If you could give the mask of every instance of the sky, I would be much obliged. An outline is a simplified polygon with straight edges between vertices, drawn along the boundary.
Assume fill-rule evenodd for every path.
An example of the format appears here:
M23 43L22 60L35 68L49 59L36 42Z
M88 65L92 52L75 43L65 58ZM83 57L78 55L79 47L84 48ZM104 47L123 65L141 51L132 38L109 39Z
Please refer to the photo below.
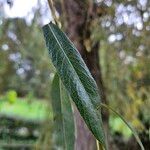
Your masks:
M5 17L14 18L18 17L21 18L26 18L26 20L29 24L31 22L34 16L33 10L34 11L37 7L38 9L39 5L38 1L39 0L13 0L13 5L10 9L10 7L5 0L6 5L5 3L4 7L4 11ZM41 20L42 20L42 24L46 24L50 22L52 19L51 12L45 13L45 10L49 8L48 7L47 0L40 0L39 2L40 2L41 12L43 14ZM0 0L1 1L5 2L4 1L4 0Z
M9 5L4 5L5 14L10 17L12 18L17 16L18 17L23 17L27 16L27 14L31 12L33 8L37 7L37 0L14 0L13 3L13 7L11 8L10 9Z

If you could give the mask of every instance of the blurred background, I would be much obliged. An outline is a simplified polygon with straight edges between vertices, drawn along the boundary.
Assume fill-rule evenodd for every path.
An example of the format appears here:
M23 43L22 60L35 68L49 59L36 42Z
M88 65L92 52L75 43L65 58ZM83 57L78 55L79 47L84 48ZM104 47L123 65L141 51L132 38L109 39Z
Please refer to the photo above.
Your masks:
M32 149L36 146L37 150L39 145L44 147L41 149L47 149L46 147L51 145L52 123L52 114L50 100L50 95L51 81L54 75L54 69L50 61L43 36L42 30L41 26L52 20L51 13L46 0L0 0L0 149ZM129 0L125 1L119 0L103 0L105 1L97 0L96 2L101 4L103 8L107 8L107 13L101 17L97 28L93 28L92 33L93 38L100 41L100 48L99 52L101 69L107 97L109 101L110 106L123 115L127 121L131 123L138 132L143 143L147 148L150 147L150 112L150 54L150 2L147 0ZM121 148L125 144L135 144L134 139L130 131L118 117L110 113L109 126L110 124L110 130L113 140Z

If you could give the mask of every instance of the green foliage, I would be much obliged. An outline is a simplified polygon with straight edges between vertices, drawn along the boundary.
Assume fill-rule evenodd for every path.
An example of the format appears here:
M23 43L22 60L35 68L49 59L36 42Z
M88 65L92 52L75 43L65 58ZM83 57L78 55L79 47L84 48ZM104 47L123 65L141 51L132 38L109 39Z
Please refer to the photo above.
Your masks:
M16 98L14 102L10 104L10 102L5 100L5 96L1 98L0 99L0 115L2 115L14 118L14 117L20 119L27 120L27 121L31 120L36 121L43 121L47 119L48 117L52 118L52 114L50 113L51 111L50 107L47 106L47 102L40 101L36 99L29 103L26 98L22 99L20 98Z
M26 24L26 21L23 19L4 19L6 20L2 20L2 25L0 25L0 30L2 33L2 35L0 39L0 93L3 94L9 89L13 89L17 91L19 97L20 96L25 96L32 91L33 95L33 96L40 97L48 98L49 96L50 86L50 81L45 80L50 77L49 76L50 73L49 68L49 60L48 58L46 49L44 47L44 43L42 34L41 30L34 21L33 21L31 25Z
M5 100L12 104L13 103L15 103L17 99L17 95L16 91L12 90L11 90L6 93Z
M140 145L141 149L141 150L145 150L145 149L138 135L138 134L134 128L128 123L124 117L115 110L107 105L102 103L101 103L99 107L98 108L98 109L102 107L107 108L105 109L110 110L122 120L130 130L134 136L139 145Z
M109 125L110 123L110 127L112 130L113 134L116 132L122 133L122 134L126 139L130 139L128 138L131 137L132 133L130 129L125 125L119 117L115 117L111 116L109 122L110 122Z
M109 101L110 106L114 108L125 117L127 121L136 129L138 133L148 133L149 131L150 117L149 113L150 103L149 96L150 98L150 68L149 70L150 63L149 61L150 55L149 51L150 43L149 29L148 28L150 24L150 16L146 19L144 18L144 14L147 14L150 7L150 1L145 2L144 10L141 2L139 5L139 1L119 1L117 2L113 1L111 6L107 10L113 10L112 13L108 13L107 15L102 17L102 21L100 23L100 30L96 33L101 35L101 30L104 31L103 34L105 36L99 38L101 44L100 55L102 73L106 89L107 89L107 97ZM129 14L127 16L130 18L130 16L136 14L141 20L140 22L142 26L141 30L136 27L137 23L133 19L133 23L130 19L126 22L123 18L121 25L119 21L125 14ZM114 42L109 42L109 38L114 36L116 38ZM114 118L114 122L118 122L118 125L122 127L121 122L119 123L118 119ZM124 10L118 14L118 8L121 6ZM123 37L121 39L117 39L117 34L119 34ZM131 5L132 7L130 10L128 9ZM147 138L150 135L146 134ZM122 133L121 129L119 133ZM146 136L143 136L145 140ZM116 5L118 7L113 7ZM131 23L130 25L127 23Z
M51 94L52 100L52 104L54 120L54 143L55 149L57 149L72 150L74 146L75 138L75 129L73 113L70 101L70 98L66 90L62 84L57 74L56 74L53 81L52 86Z
M27 97L26 95L28 103L32 102L35 98L33 92L34 91L30 91L27 95Z
M105 146L104 135L104 131L102 125L102 121L100 112L96 109L100 102L100 98L98 93L98 89L96 84L89 71L79 53L71 42L66 36L57 26L52 23L49 24L43 27L44 35L47 47L48 47L49 53L53 63L64 85L71 97L75 103L80 113L87 125L94 135L99 142L104 146Z

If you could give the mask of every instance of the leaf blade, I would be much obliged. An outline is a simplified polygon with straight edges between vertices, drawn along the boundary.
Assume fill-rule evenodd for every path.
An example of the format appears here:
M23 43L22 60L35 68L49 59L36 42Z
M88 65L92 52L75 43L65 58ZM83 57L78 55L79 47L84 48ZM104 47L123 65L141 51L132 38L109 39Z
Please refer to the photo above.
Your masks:
M67 92L61 82L58 75L56 74L54 77L52 84L51 96L52 100L52 105L54 117L54 142L57 150L58 148L66 150L70 150L74 147L75 137L75 130L74 123L73 114L70 101L69 96Z
M98 93L98 89L96 84L94 80L84 62L79 53L76 49L75 47L67 37L57 26L51 23L43 27L44 36L45 38L46 44L48 48L50 56L55 67L63 83L71 97L75 103L81 115L85 121L87 125L99 142L105 145L104 138L104 132L103 132L101 115L96 109L100 102L100 98Z

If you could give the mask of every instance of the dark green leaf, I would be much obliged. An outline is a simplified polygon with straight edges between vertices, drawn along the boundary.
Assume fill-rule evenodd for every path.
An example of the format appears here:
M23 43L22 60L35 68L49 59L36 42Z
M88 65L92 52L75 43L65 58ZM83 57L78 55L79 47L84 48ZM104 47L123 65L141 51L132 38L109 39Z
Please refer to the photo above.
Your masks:
M61 149L68 150L72 150L74 146L75 136L75 131L73 114L71 105L70 101L69 96L66 90L60 81L60 80L57 74L56 74L53 81L52 86L51 94L52 98L52 104L54 119L54 137L55 149Z
M49 24L43 27L44 36L46 41L46 44L48 48L50 56L55 67L62 81L65 86L71 97L75 103L79 111L87 125L94 135L98 141L104 145L105 145L104 138L104 132L102 126L101 114L100 113L96 108L97 108L100 102L100 98L98 93L98 89L96 84L94 80L84 62L79 53L76 49L75 47L67 37L57 26L52 23Z

